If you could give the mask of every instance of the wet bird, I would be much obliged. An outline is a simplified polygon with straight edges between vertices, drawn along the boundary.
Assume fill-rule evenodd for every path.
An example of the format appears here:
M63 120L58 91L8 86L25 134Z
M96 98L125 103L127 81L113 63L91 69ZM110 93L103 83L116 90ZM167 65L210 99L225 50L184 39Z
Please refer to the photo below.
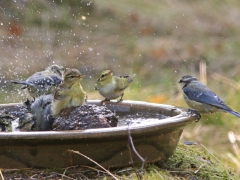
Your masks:
M26 110L23 109L24 113L20 115L17 128L21 131L47 131L52 130L52 126L54 119L51 109L51 104L53 100L53 95L51 94L49 95L43 95L37 98L36 98L34 102L28 101L27 101L23 103L23 108L24 106Z
M27 112L28 113L21 114L18 121L18 125L17 129L21 131L34 131L32 130L36 128L34 126L36 122L36 117L31 113Z
M24 85L21 88L21 89L26 91L29 99L33 99L40 96L40 95L44 95L51 94L56 87L57 86L62 83L62 76L64 72L65 71L63 66L57 65L51 65L43 71L39 72L37 72L31 76L26 80L25 81L21 80L17 80L11 81L9 82L16 84L20 84Z
M240 113L237 112L233 110L222 100L212 91L205 85L192 76L186 75L181 78L178 83L181 84L185 101L189 106L200 113L212 113L218 111L222 111L227 112L234 115L239 118L240 118Z
M121 98L117 101L123 101L124 91L134 79L132 79L136 74L124 76L113 76L113 72L110 70L106 70L104 71L103 71L97 80L97 82L95 86L95 90L97 90L104 98L105 96L105 100L102 101L110 101L111 99L115 99L119 97Z
M54 99L51 108L54 116L56 116L64 109L72 107L79 106L84 104L87 98L86 94L81 85L80 82L83 76L77 69L68 69L64 75L63 79L63 83L60 85L59 86L54 93Z

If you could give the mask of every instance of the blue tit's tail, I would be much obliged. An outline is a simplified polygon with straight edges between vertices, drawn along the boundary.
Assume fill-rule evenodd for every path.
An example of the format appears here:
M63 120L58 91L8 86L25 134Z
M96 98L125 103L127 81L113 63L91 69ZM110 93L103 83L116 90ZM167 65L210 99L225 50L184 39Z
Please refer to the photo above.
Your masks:
M36 86L34 83L32 83L20 80L13 80L8 82L11 82L9 83L18 84L22 84L23 85L21 89L24 89L28 87L29 86L37 87Z
M234 115L239 118L240 118L240 113L237 112L232 110L230 110L226 112L233 114L231 115Z
M19 84L31 86L35 86L35 84L28 82L20 80L12 80L8 82L15 84Z

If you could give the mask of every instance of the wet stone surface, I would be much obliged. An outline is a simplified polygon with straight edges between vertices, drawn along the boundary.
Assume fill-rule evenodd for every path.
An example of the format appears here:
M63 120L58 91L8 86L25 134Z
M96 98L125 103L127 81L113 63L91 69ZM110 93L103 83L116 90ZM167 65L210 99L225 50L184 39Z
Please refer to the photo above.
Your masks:
M108 109L108 108L104 106L100 106L89 104L87 104L82 106L69 108L61 112L61 114L55 118L53 125L53 130L57 131L60 130L81 130L93 128L101 128L116 127L118 122L118 119L113 112Z
M12 121L16 119L16 117L15 117L11 114L8 112L4 110L1 110L0 113L0 131L11 132L12 130Z

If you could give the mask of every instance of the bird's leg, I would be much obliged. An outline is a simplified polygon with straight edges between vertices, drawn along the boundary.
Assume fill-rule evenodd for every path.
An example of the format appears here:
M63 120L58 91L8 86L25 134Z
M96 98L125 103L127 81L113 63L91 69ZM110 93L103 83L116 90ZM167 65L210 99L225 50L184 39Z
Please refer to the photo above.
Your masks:
M124 93L123 93L120 98L117 102L122 102L123 100Z
M201 114L197 111L193 109L188 109L188 113L190 113L192 115L196 115L197 117L196 123L197 122L201 119Z
M100 101L100 105L104 105L102 104L107 101L110 102L110 99L105 98L104 100Z

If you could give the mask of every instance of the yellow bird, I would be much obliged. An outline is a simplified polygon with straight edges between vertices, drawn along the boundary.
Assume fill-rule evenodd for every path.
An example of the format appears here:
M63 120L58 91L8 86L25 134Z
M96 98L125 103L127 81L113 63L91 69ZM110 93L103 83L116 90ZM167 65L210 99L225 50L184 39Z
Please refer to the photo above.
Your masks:
M117 101L122 101L123 99L124 91L134 79L132 79L136 74L124 76L113 76L113 72L110 70L106 70L104 71L103 71L97 80L97 82L95 86L95 90L99 90L98 91L104 98L105 96L105 100L102 101L110 101L111 99L115 99L119 97L121 98Z
M59 85L59 86L54 93L54 99L52 103L51 108L52 111L54 116L57 116L62 110L67 108L72 107L83 105L86 101L87 96L80 83L81 78L82 80L83 75L76 69L68 69L64 75L63 79L63 83Z

